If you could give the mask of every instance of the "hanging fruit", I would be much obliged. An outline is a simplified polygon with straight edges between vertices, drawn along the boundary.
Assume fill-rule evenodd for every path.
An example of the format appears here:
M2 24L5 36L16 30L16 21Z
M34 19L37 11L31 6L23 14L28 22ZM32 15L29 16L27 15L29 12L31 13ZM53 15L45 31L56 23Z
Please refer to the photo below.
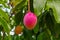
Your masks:
M18 26L16 26L15 30L15 34L21 34L22 30L22 28L19 24Z
M30 30L32 30L34 28L37 23L37 17L34 13L30 11L30 0L28 0L28 11L24 17L23 22L26 28Z
M23 20L24 24L27 29L32 30L35 26L37 23L37 18L35 14L31 12L27 12L29 13L25 13L27 14L25 15Z

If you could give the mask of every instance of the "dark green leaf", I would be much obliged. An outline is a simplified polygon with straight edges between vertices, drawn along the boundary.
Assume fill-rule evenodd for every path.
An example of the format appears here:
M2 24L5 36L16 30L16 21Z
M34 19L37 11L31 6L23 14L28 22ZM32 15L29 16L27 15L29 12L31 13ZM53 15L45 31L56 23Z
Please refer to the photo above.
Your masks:
M37 40L50 40L49 35L45 32L43 32L39 34Z

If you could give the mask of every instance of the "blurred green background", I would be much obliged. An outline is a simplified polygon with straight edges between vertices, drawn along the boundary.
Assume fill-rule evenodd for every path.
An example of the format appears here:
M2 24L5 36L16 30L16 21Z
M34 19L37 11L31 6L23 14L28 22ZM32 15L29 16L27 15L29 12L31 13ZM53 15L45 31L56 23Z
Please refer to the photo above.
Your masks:
M36 27L32 30L30 30L26 29L23 23L23 18L27 11L28 7L28 0L0 0L0 40L60 40L60 0L30 0L30 10L36 14L38 19L38 21ZM23 30L20 35L19 33L18 35L14 33L16 32L14 32L16 26L18 25L22 25L20 26L24 29Z

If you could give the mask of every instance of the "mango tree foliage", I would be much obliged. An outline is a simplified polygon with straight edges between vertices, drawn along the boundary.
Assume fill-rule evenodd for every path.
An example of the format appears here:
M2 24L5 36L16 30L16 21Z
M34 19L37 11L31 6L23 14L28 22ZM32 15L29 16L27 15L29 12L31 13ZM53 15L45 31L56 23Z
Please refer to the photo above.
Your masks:
M30 8L31 12L35 13L36 16L37 14L37 20L38 18L37 23L34 29L33 30L29 30L26 28L25 27L24 22L23 24L23 19L28 10L28 0L0 0L0 40L60 40L60 0L30 0ZM14 28L19 25L23 28L23 32L22 30L21 34L16 34L14 30L16 30ZM4 12L3 8L10 9L6 11L5 10ZM6 12L9 11L10 10L10 12Z

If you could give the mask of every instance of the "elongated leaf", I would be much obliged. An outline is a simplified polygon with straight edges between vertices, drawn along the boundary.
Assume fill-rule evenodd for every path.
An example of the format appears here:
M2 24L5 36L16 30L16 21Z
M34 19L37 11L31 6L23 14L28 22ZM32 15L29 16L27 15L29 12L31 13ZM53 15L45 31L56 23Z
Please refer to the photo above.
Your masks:
M56 21L58 22L56 23L60 23L60 1L56 0L58 1L47 1L47 9L52 8L53 9L53 13Z
M41 13L42 11L42 10L45 6L46 0L34 0L34 4L33 2L34 6L33 4L34 8L34 11L38 17Z
M10 8L7 3L9 1L7 0L0 0L0 4L2 4L2 6L6 8Z
M52 34L56 34L54 33L60 34L60 1L56 0L57 1L47 1L47 9L45 9L49 11L50 7L52 9L52 13L50 12L48 13L54 14L53 15L53 16L52 15L50 19L47 17L45 18L49 19L47 21L48 23L46 24L49 25L49 29L51 30ZM50 15L46 15L48 16ZM54 18L52 17L54 16ZM51 20L51 18L52 18L52 19ZM54 22L54 20L55 20L55 21ZM49 21L50 22L48 22L48 21ZM52 26L52 24L53 24L53 25Z
M23 0L10 0L10 4L14 7L22 1Z
M6 32L9 32L10 31L9 28L8 24L4 19L0 17L0 22Z
M2 17L7 21L9 21L9 17L7 13L6 13L2 10L0 8L0 16Z
M27 4L27 0L23 0L23 1L16 5L12 10L14 12L18 12L21 8Z

